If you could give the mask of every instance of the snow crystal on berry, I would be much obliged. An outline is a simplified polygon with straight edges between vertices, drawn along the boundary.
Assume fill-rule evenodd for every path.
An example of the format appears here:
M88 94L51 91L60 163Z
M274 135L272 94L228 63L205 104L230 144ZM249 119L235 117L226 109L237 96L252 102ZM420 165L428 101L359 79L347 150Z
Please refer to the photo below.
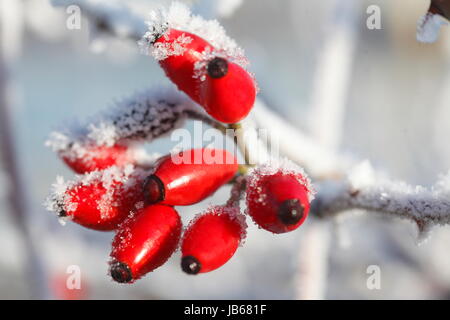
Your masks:
M55 212L59 215L73 212L77 210L77 203L70 201L70 190L75 190L83 186L89 186L97 184L106 190L105 194L97 201L97 209L106 217L109 213L112 207L118 206L121 199L129 193L134 192L137 185L140 186L143 180L149 173L145 170L129 164L124 167L120 167L114 166L102 171L95 171L81 175L76 175L74 179L66 182L63 178L58 176L55 183L52 186L50 194L45 201L44 204L47 210ZM142 203L138 202L134 208L142 207Z
M294 177L303 185L304 185L308 192L308 200L311 202L314 198L316 192L312 185L311 181L305 172L303 168L302 168L288 159L284 158L282 159L273 159L266 163L257 166L250 170L247 179L248 189L258 190L259 180L265 176L272 175L279 173L285 175L289 175Z
M232 221L235 221L239 225L241 230L240 237L240 241L239 245L242 246L245 240L247 232L246 231L248 226L246 222L246 217L240 211L239 207L234 206L220 205L210 205L204 212L197 215L191 220L189 224L184 230L189 230L197 221L199 219L204 216L209 214L220 215L228 215Z
M417 33L416 37L419 42L428 43L432 43L436 41L439 35L440 28L444 25L448 24L448 22L445 18L438 14L434 14L429 12L426 15L419 19L417 27Z
M88 123L84 125L73 125L59 132L52 132L46 144L61 155L65 157L80 159L88 155L87 146L113 146L117 144L129 144L139 141L150 141L163 136L182 125L188 111L197 110L197 106L181 92L171 88L164 89L159 88L138 93L115 103L115 106L95 117Z
M217 20L205 20L200 16L192 14L187 6L178 2L173 2L168 10L162 9L150 12L150 19L147 23L149 28L139 43L143 53L151 55L158 60L162 60L173 55L179 55L182 50L179 46L187 43L189 37L179 38L174 42L178 43L174 47L171 45L155 43L155 41L166 33L170 29L174 29L191 33L197 35L210 43L215 49L215 53L223 56L240 65L245 68L248 64L248 62L244 55L244 51L237 45L235 41L227 36L224 29ZM205 59L209 52L205 52Z
M186 45L192 42L194 40L190 37L183 34L171 42L160 43L158 42L153 45L152 55L158 60L164 60L170 56L174 56L183 55L186 50Z

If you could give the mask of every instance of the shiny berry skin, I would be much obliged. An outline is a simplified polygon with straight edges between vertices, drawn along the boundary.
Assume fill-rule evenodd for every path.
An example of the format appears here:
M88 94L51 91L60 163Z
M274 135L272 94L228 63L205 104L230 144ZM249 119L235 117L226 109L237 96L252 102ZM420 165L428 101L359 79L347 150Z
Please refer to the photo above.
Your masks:
M118 229L113 241L111 254L112 260L110 264L110 274L115 281L121 283L131 283L162 265L166 262L178 246L182 228L180 217L173 207L161 205L153 205L141 209L135 216L128 219Z
M236 158L232 154L225 150L215 149L193 149L181 152L178 155L165 157L159 164L154 173L147 178L144 184L144 192L147 205L148 204L160 203L170 205L190 205L203 200L214 193L217 189L232 179L237 172L238 168L238 163ZM217 159L217 164L209 160L213 158Z
M248 72L238 65L223 58L214 58L208 63L207 70L206 80L200 84L200 104L204 107L207 112L217 120L224 123L235 123L245 118L251 110L254 104L256 96L256 89L254 81Z
M136 210L136 204L139 202L143 203L142 183L143 179L139 174L130 178L125 184L120 181L112 181L107 185L100 179L94 179L87 184L82 182L76 184L67 189L63 197L61 207L58 213L59 217L66 217L76 223L88 228L103 231L110 231L116 229L120 223L124 221L131 212Z
M255 180L248 184L246 192L247 207L247 211L257 225L266 230L276 233L283 233L291 231L299 227L307 218L310 207L309 198L309 191L306 183L302 175L286 174L279 172L271 175L264 175L254 178Z
M159 62L166 74L177 86L182 91L189 95L194 101L198 103L214 118L219 121L226 123L235 123L246 117L251 110L255 101L256 95L256 85L254 80L250 74L240 66L226 58L218 57L213 58L207 61L204 79L196 79L195 73L196 64L201 64L204 59L203 53L207 50L211 52L215 51L214 47L201 37L191 33L174 29L170 29L155 42L154 46L169 46L176 45L179 40L185 38L189 39L188 43L179 44L183 49L182 53L170 55Z
M181 248L182 254L181 267L184 272L194 275L195 274L209 272L218 268L225 264L235 253L240 243L241 239L245 234L245 230L242 223L237 215L239 209L216 206L209 209L206 213L201 215L194 220L185 232L182 242Z
M67 151L61 154L63 161L75 172L81 174L98 170L102 170L114 166L122 166L129 163L134 163L132 156L127 146L119 145L111 146L113 147L92 145L83 147L83 153Z
M191 33L174 29L170 29L156 41L154 45L172 45L178 39L183 36L191 38L191 42L183 45L184 50L183 54L177 55L171 55L164 59L159 61L160 65L163 69L170 80L175 83L177 87L191 97L195 102L200 103L199 97L198 82L194 77L194 64L202 60L202 52L207 48L213 48L207 41L202 38Z

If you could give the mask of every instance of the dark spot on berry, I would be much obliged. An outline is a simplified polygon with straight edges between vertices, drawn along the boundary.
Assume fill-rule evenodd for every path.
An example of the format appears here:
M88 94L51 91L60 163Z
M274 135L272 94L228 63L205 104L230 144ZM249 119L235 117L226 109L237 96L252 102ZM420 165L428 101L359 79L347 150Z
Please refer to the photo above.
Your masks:
M143 185L144 193L144 198L147 204L154 204L164 200L165 196L165 188L164 184L161 180L160 178L153 174L146 178Z
M133 279L131 271L127 264L118 261L111 264L110 271L111 276L116 282L121 283L128 283L132 281Z
M201 269L201 265L199 261L194 257L190 256L186 256L182 258L181 263L181 267L184 272L188 274L194 275L199 273Z
M61 208L58 210L57 216L63 218L61 217L66 217L67 215L67 214L66 210L65 210Z
M215 57L210 61L209 62L207 66L207 72L210 77L215 78L220 78L226 75L228 71L228 64L227 60L219 57Z
M169 24L165 23L160 31L161 32L156 32L156 28L154 27L152 27L151 32L153 33L153 37L152 41L148 41L151 45L155 44L166 32L168 29L168 25Z
M289 199L291 200L286 200L282 202L279 208L278 215L279 220L284 224L287 225L294 225L299 222L302 218L304 214L304 207L298 199Z

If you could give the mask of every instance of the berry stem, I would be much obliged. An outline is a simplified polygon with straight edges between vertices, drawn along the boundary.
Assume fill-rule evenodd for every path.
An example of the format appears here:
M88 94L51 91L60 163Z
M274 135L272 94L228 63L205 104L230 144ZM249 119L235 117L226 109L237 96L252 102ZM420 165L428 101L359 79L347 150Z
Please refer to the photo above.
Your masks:
M230 192L230 197L226 203L226 206L239 207L239 203L242 197L246 187L246 180L245 176L241 175L239 175L235 180L234 184Z
M244 137L244 128L242 124L243 123L234 123L236 124L231 124L227 127L234 130L234 142L235 144L239 149L244 158L246 166L251 166L250 161L250 156L245 144Z
M239 172L245 175L249 168L253 166L250 162L250 155L245 144L244 137L245 128L242 123L228 124L230 125L226 126L221 123L202 113L191 110L186 110L184 113L189 119L194 120L198 120L220 131L223 135L227 135L228 130L233 130L234 143L237 147L244 158L245 165L239 165Z
M227 127L221 123L215 120L203 113L192 110L186 110L184 113L189 119L194 120L198 120L218 130L223 134L225 135L226 133Z

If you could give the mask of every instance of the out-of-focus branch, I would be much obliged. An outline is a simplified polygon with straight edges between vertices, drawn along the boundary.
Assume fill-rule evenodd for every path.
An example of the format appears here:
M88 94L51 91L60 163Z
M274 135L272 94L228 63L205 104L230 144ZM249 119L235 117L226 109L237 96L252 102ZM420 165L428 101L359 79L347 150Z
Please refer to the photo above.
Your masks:
M347 102L347 94L351 79L351 73L357 37L357 13L358 1L350 0L336 0L329 20L327 35L319 51L319 56L313 82L308 122L311 135L315 138L316 142L332 150L337 150L340 144L343 131L345 111L345 107Z
M347 162L336 155L341 142L343 132L348 89L350 84L353 57L356 45L357 33L357 17L356 12L358 3L354 0L335 0L333 6L331 16L328 20L328 32L321 48L313 82L311 102L308 121L311 136L314 140L307 145L304 141L300 141L303 147L308 146L308 150L298 150L298 154L305 159L305 154L311 157L305 165L312 170L311 174L326 179L339 177L340 173ZM298 247L299 262L297 273L297 291L296 298L301 299L324 299L326 292L326 282L328 271L328 266L330 231L327 225L317 220L313 225L309 225L304 236L306 237ZM310 154L313 149L315 152L314 157ZM307 247L312 244L313 248Z
M325 298L327 285L326 284L328 269L328 260L329 258L328 251L330 243L330 224L322 221L312 220L306 228L299 244L298 252L299 252L297 259L298 263L295 282L296 293L295 294L296 298L300 300L320 300Z
M25 270L28 281L30 298L47 298L46 280L39 257L36 253L34 244L26 222L26 191L22 184L18 162L16 155L15 141L11 124L12 120L10 113L11 88L9 64L14 57L12 53L19 54L9 48L9 55L5 54L7 45L18 46L22 36L20 22L17 26L17 30L10 26L9 33L11 43L5 43L3 37L5 35L6 25L3 19L6 16L20 19L21 9L22 2L18 1L14 4L5 5L4 0L0 5L0 157L2 168L7 178L7 202L13 220L20 233L23 244L26 259Z
M269 109L262 100L257 99L254 110L252 113L253 118L258 129L262 129L267 130L270 136L279 143L279 151L287 157L305 167L312 176L318 178L322 178L331 176L335 177L340 175L351 162L349 158L335 153L331 150L323 146L314 139L305 134L297 128L290 124L284 119L276 113Z

